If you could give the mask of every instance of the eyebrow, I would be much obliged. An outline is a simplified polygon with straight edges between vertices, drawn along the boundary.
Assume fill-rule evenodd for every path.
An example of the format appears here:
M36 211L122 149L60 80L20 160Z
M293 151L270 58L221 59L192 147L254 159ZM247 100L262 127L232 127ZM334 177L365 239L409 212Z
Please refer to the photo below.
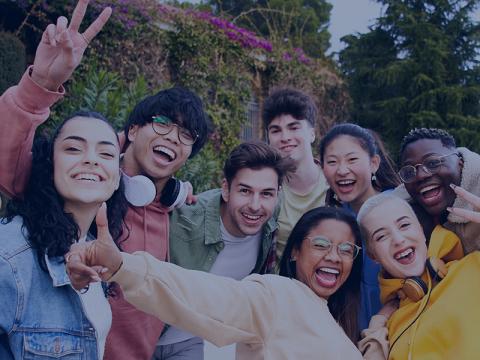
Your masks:
M79 141L85 143L88 141L84 138L77 136L71 135L73 136L69 136L63 139L62 141L70 140L74 140ZM116 147L117 147L115 144L109 141L103 140L104 141L99 141L98 144L105 145L110 145Z
M239 186L244 187L250 189L253 187L247 184L240 183L236 185ZM264 191L276 191L279 189L275 188L264 188L266 189L261 189L262 193Z

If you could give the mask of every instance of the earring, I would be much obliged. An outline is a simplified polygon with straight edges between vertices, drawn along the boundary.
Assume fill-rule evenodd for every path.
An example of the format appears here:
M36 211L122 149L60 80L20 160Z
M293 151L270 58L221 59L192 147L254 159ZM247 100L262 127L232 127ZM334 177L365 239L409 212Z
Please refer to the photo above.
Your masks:
M376 179L376 174L374 173L372 173L371 180L372 182L376 182L377 178Z

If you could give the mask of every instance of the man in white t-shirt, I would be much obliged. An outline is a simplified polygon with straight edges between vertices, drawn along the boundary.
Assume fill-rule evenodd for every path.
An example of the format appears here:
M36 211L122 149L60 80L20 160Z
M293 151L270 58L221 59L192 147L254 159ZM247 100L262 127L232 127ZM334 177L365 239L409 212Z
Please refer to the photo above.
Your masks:
M263 121L270 145L280 151L283 156L291 158L294 162L296 169L295 173L289 175L282 187L281 206L278 220L279 228L277 243L277 258L280 259L289 235L295 224L304 213L314 208L325 205L325 199L328 186L318 161L314 158L311 145L315 139L315 122L317 114L317 109L312 99L307 95L299 90L288 88L284 88L273 91L265 101L263 111Z
M282 156L277 150L266 144L259 142L246 142L236 147L231 153L224 166L224 177L221 189L213 189L198 195L196 204L182 207L173 211L170 216L170 261L185 268L205 271L239 280L252 273L270 273L274 271L275 261L275 234L278 226L276 220L278 212L277 203L279 190L284 177L294 170L293 161ZM156 360L176 359L203 360L203 340L171 326L161 336L154 356Z

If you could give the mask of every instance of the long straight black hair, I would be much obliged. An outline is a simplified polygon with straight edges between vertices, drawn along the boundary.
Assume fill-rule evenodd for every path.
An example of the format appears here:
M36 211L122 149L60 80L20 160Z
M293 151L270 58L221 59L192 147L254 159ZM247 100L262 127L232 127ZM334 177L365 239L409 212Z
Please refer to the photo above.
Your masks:
M296 269L296 262L291 260L293 250L301 248L303 242L313 228L317 226L323 221L328 219L332 219L343 222L349 226L354 236L356 245L361 246L362 242L361 232L354 216L347 211L341 208L331 207L319 207L306 212L299 220L294 227L289 237L283 254L280 263L279 275L291 278L297 278ZM334 318L343 329L348 337L355 343L359 340L358 314L360 306L360 285L363 262L361 251L354 260L351 271L343 285L332 295L328 298L328 306L331 313Z

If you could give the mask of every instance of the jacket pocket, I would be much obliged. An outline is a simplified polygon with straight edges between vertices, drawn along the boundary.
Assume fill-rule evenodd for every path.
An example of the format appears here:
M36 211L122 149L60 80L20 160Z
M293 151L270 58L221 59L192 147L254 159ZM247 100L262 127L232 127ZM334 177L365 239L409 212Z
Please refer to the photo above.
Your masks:
M81 360L83 351L81 337L72 335L67 333L47 331L49 332L33 332L24 334L24 359L31 359L35 360L48 359Z

